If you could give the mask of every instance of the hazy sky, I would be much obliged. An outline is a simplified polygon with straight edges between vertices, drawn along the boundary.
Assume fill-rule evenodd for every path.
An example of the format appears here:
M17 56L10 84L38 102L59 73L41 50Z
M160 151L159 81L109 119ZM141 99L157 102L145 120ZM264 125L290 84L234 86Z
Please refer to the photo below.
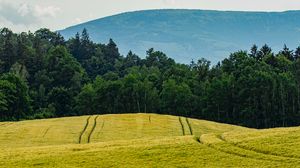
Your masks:
M275 11L296 10L300 10L300 0L0 0L0 27L8 27L15 31L20 31L35 30L42 27L46 27L56 31L72 25L107 16L123 12L150 9L178 8L199 9L229 10L250 11Z

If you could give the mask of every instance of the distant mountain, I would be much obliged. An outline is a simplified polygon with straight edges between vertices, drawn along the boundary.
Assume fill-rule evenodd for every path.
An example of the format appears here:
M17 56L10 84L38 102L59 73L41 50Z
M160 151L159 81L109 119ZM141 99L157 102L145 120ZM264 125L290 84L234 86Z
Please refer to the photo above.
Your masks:
M245 12L223 11L193 10L177 10L152 10L132 12L125 13L103 18L67 28L60 31L65 38L69 38L86 28L90 34L91 38L97 42L107 42L110 37L117 43L122 54L126 55L129 50L131 50L144 58L146 50L153 47L164 52L170 57L174 58L177 62L188 63L193 59L196 60L202 57L206 58L214 63L228 57L230 53L239 50L248 50L254 43L260 45L267 43L275 50L280 50L285 43L291 48L296 48L300 43L300 11L274 12Z

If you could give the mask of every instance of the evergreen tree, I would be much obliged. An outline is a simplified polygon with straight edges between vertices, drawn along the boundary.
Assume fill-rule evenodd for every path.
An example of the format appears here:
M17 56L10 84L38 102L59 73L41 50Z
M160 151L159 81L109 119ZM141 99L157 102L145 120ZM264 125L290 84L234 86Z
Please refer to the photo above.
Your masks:
M295 51L294 54L294 60L296 60L300 59L300 46L298 46Z
M108 63L113 65L115 62L115 61L119 59L120 57L119 51L116 44L115 43L112 39L110 39L108 45L107 43L106 47L104 51L105 55L105 61L106 59Z
M294 59L293 55L293 51L290 51L288 47L285 45L284 46L284 47L282 51L280 51L280 55L281 54L291 61L295 60Z
M270 54L272 54L272 50L266 43L265 46L264 44L258 53L257 54L257 58L256 56L257 60L261 61L264 57Z
M258 48L257 45L254 44L251 48L250 53L250 57L257 59L258 52Z
M74 39L73 37L69 42L70 43L69 46L70 52L77 60L81 60L80 51L81 45L80 36L78 32L77 32Z
M3 61L3 68L4 72L8 72L11 66L15 63L16 59L16 51L14 47L13 40L13 32L6 28L2 28L0 33L4 40L3 48L2 53L0 56L1 61Z
M80 56L79 61L86 60L90 58L94 55L94 49L92 41L90 41L90 39L89 35L87 31L87 29L83 29L80 42L81 42L80 45L81 43L79 50L80 48Z

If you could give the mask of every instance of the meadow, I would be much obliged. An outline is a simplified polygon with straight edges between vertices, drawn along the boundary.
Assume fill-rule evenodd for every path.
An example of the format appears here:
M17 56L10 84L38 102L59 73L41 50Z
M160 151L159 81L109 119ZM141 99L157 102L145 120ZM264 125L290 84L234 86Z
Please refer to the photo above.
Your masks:
M260 130L219 123L176 116L151 114L120 114L112 115L96 115L38 120L15 122L0 122L0 167L61 167L65 168L72 167L183 167L300 167L300 127L286 128L264 129Z

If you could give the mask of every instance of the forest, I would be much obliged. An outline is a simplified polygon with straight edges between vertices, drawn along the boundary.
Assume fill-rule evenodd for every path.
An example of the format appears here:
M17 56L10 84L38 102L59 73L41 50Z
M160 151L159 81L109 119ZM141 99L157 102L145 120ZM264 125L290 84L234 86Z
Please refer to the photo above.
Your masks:
M293 126L300 125L300 46L294 50L290 49L285 45L282 50L276 53L266 44L260 47L253 45L249 51L237 51L215 65L204 59L192 60L189 65L177 63L165 54L152 48L145 52L145 56L139 56L130 51L126 56L121 55L115 42L110 38L107 44L96 43L91 40L86 29L79 33L69 40L65 40L59 33L44 29L26 33L15 33L6 28L1 28L0 36L0 121L11 121L96 114L145 113L154 113L184 116L256 128L264 128Z

